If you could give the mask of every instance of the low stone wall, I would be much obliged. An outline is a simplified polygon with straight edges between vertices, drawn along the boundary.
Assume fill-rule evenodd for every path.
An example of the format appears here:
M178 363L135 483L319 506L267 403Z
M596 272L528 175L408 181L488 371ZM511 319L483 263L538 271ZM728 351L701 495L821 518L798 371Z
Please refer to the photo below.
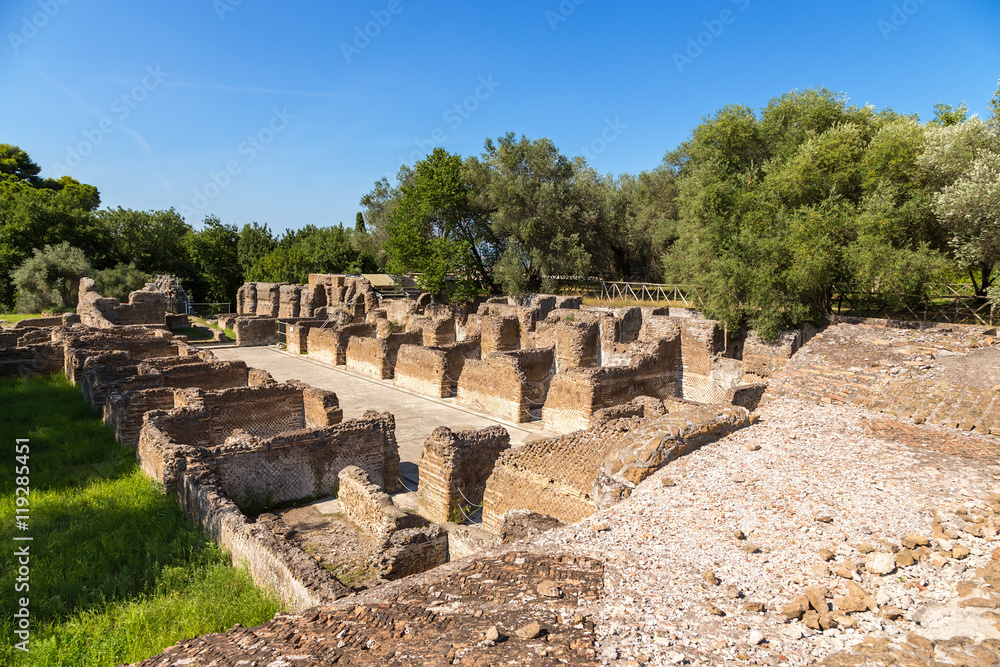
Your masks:
M375 337L375 328L367 323L356 323L333 328L319 327L311 328L307 335L307 342L308 358L332 365L345 365L347 347L351 338L358 337Z
M505 316L482 314L485 310L489 314L489 303L480 307L480 311L473 331L469 331L467 335L479 334L481 341L481 349L483 357L496 352L517 350L521 347L520 342L521 331L524 325L513 315ZM534 325L532 321L532 329Z
M495 426L476 431L454 432L443 426L436 429L424 444L419 465L418 510L421 515L434 522L463 521L461 508L465 507L465 512L481 504L486 483L500 454L511 446L508 432L501 427Z
M471 339L438 348L424 347L416 345L404 345L399 348L396 364L394 370L394 383L398 386L423 395L441 398L451 397L456 392L459 380L467 359L479 359L480 351L478 336Z
M348 343L346 353L346 366L348 370L377 379L392 379L400 346L407 344L416 345L422 343L422 335L421 331L401 333L392 333L382 338L370 338L352 337Z
M338 476L348 467L360 469L381 488L398 488L399 466L398 448L394 436L394 424L388 414L345 422L328 428L309 429L287 433L266 439L259 439L239 431L234 432L222 446L213 449L208 464L216 472L229 496L242 507L261 506L332 495L338 486Z
M749 332L744 342L742 356L744 381L748 383L765 382L776 373L784 368L795 353L818 332L814 327L808 327L802 330L784 332L774 341L766 341L762 339L754 332Z
M614 420L594 429L528 444L502 453L487 483L484 495L483 529L499 535L503 528L503 516L511 510L522 509L548 516L567 524L576 522L629 493L635 485L668 461L751 423L748 411L741 407L685 406L685 409L652 419L634 417Z
M277 319L269 317L239 317L233 323L232 327L236 336L236 347L259 346L269 346L277 343Z
M294 321L286 321L286 350L292 354L299 355L308 353L308 335L310 330L323 325L326 320L318 319L299 319Z
M57 339L65 346L65 360L64 371L70 382L76 385L82 381L84 364L88 358L111 351L127 352L133 360L142 360L152 358L190 356L197 354L197 350L183 342L175 340L165 331L158 335L145 329L117 329L100 333L87 333L71 332Z
M408 528L419 528L427 523L417 515L408 514L395 506L387 493L379 486L371 482L367 472L356 466L348 466L339 471L339 487L338 498L341 509L345 516L361 530L381 541L387 540L396 531Z
M652 343L634 345L632 362L628 366L604 367L595 369L573 368L554 376L542 412L542 419L546 429L559 433L567 433L591 427L595 412L627 403L640 396L651 396L660 400L678 395L678 382L681 342L675 327L673 337L660 339Z
M233 501L229 499L216 478L206 466L197 464L182 472L177 488L177 497L185 512L208 531L219 545L228 552L235 566L246 566L255 584L276 593L289 611L299 611L319 605L328 604L351 593L346 588L291 540L285 539L290 529L277 517L265 514L258 517L256 522L249 522Z
M64 348L62 344L57 342L48 342L16 347L0 348L0 379L14 377L27 377L35 375L48 375L62 372L65 364Z
M418 528L406 528L395 532L385 540L380 551L373 559L373 565L383 579L393 580L420 573L449 562L449 535L441 526L432 525Z
M628 496L638 484L669 462L752 423L749 411L744 407L690 406L643 423L637 428L616 438L614 446L599 467L595 481L594 498L599 509L607 507Z
M80 315L76 313L66 313L56 316L24 319L13 324L13 329L38 328L45 328L63 326L70 326L82 323Z
M519 423L531 421L531 409L541 406L545 402L551 380L554 354L552 347L493 354L484 357L481 361L470 360L466 362L458 384L457 399L459 404Z

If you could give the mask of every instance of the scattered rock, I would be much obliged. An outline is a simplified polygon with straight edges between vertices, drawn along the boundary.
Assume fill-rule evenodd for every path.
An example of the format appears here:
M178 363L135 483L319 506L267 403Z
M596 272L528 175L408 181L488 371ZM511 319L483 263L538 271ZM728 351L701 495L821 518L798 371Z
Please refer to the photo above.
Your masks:
M828 605L826 601L828 591L825 587L817 586L806 587L804 593L811 607L818 612L822 614L828 612Z
M908 549L914 549L918 547L929 545L929 539L923 536L914 534L907 537L902 540L901 541L902 546Z
M719 585L719 580L713 570L710 569L705 571L702 575L703 580L710 585L715 586Z
M760 548L755 544L750 542L746 542L742 547L743 551L749 554L754 554L759 552Z
M556 583L548 578L539 582L536 588L539 595L551 598L560 598L562 595L560 589Z
M490 641L495 642L499 640L500 634L498 628L494 625L487 630L485 634L485 638Z
M747 537L745 533L742 530L738 529L734 531L733 535L734 539L739 540L745 540Z
M880 616L888 620L893 621L898 619L902 617L904 612L900 609L896 607L892 606L881 607Z
M743 609L749 612L759 613L764 612L766 608L764 604L760 602L754 601L747 601L743 603Z
M706 604L707 611L712 615L721 617L726 615L724 611L714 604L710 602Z
M802 605L797 603L789 603L781 606L780 613L785 616L789 620L798 620L802 619L805 611Z
M893 573L896 569L895 557L891 554L881 553L874 557L868 567L871 572L878 575L887 575Z
M662 487L674 487L676 484L672 478L668 477L663 477L661 483Z
M751 646L755 646L763 643L764 639L764 635L760 631L754 630L749 634L748 638L748 642Z
M827 562L834 560L836 557L835 553L829 549L825 548L820 549L818 553L821 559Z
M526 640L537 638L541 633L541 628L538 622L533 621L515 630L515 634L520 638Z
M833 516L821 516L815 517L815 521L823 523L829 524L833 522Z
M591 529L594 533L606 532L610 530L610 526L605 522L601 522L592 526Z
M908 567L914 564L916 560L912 551L908 548L904 548L895 554L895 558L894 560L897 567Z
M760 450L762 446L756 443L752 443L747 445L747 449L750 451L755 452Z
M734 599L740 599L743 595L742 591L736 586L731 584L726 586L725 586L723 590L727 597Z
M874 551L874 546L869 542L864 542L857 547L857 551L862 555L866 555Z

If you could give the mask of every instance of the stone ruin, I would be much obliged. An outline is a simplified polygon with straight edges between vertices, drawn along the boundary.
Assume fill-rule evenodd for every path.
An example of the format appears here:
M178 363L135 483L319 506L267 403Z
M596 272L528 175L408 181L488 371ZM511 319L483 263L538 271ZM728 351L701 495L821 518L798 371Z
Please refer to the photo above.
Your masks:
M143 471L158 482L230 553L234 563L246 563L256 584L276 590L289 610L300 611L351 595L352 590L306 551L286 522L266 507L337 495L341 515L376 545L370 562L379 579L443 582L468 568L486 570L506 560L515 542L560 525L574 523L629 496L640 483L668 462L753 423L756 405L785 395L816 402L855 404L909 418L987 434L1000 432L1000 401L995 388L953 384L921 374L920 355L943 350L968 350L996 333L983 328L954 327L923 330L920 344L869 344L864 369L839 353L844 337L880 325L871 321L833 321L825 331L788 332L774 342L764 342L752 332L727 332L719 323L659 308L583 308L577 300L551 296L487 301L469 309L408 300L383 300L360 278L312 275L308 286L248 284L239 290L240 311L232 320L240 344L274 344L278 321L286 325L286 351L517 423L535 420L557 435L512 448L504 427L454 433L442 424L423 445L415 506L398 506L395 496L403 490L393 414L371 412L345 423L337 395L294 381L281 383L242 362L222 361L162 329L155 289L134 292L128 305L100 298L89 283L81 284L80 314L21 323L0 333L0 377L62 372L78 386L124 447L134 448ZM481 511L481 524L461 525ZM916 361L895 359L901 350Z
M147 283L143 289L131 293L127 304L120 303L117 299L104 297L97 293L93 278L81 278L77 310L83 324L98 329L105 329L122 326L166 325L167 295L153 283Z

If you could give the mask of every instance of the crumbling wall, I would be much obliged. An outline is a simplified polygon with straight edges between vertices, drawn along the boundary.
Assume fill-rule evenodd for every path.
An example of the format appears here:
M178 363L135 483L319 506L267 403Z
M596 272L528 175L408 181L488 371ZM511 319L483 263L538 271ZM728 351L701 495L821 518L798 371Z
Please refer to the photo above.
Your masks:
M348 370L378 379L392 379L400 346L406 344L416 345L422 342L422 333L417 331L404 333L392 333L382 338L372 338L352 337L348 343L346 353L346 365Z
M492 354L484 357L481 361L467 360L458 382L457 399L459 404L520 423L531 420L531 410L542 405L545 401L552 375L554 352L552 348L543 348Z
M233 323L232 327L236 336L236 347L259 346L265 346L277 344L277 319L270 317L239 317Z
M461 507L467 513L471 507L480 505L487 480L493 469L497 457L511 445L508 432L499 425L480 430L454 432L443 426L436 429L424 444L419 465L418 508L421 515L432 521L442 523L448 521L462 520Z
M542 419L546 429L559 433L569 433L576 430L589 428L593 423L593 415L600 410L627 403L640 396L651 396L660 400L677 395L681 340L675 327L672 337L659 339L650 344L636 344L633 348L634 355L629 366L607 367L595 369L571 368L554 376L542 412Z
M285 323L286 329L286 349L289 353L297 355L308 354L308 334L311 329L323 325L325 321L318 319L300 319L295 321L289 321Z
M63 344L56 342L46 342L16 347L8 347L0 348L0 379L15 377L26 377L36 375L46 375L58 373L64 369L65 361Z
M379 540L385 540L398 530L420 527L427 524L420 516L408 514L395 506L387 493L379 486L371 482L366 472L357 466L348 466L339 471L339 489L338 498L341 509L345 516L361 530Z
M470 339L438 348L423 347L416 345L404 345L400 346L394 371L394 383L398 386L420 394L440 398L452 397L457 390L458 382L467 359L480 359L479 337Z
M385 415L346 422L329 427L284 433L268 439L256 438L242 431L234 431L222 446L213 449L208 463L216 473L228 495L241 507L266 506L333 494L337 490L339 474L349 467L362 470L368 480L373 480L382 487L398 478L398 450L394 438L390 437L390 423ZM340 497L343 504L342 487Z
M792 357L816 332L816 328L811 326L802 330L788 331L781 333L775 341L764 341L756 332L750 331L744 343L742 355L744 378L747 383L765 382L776 373L784 368Z
M216 478L205 465L195 464L183 471L177 487L177 498L186 513L205 528L230 556L234 566L246 566L255 584L260 587L275 592L289 611L299 611L319 605L330 603L349 594L350 590L346 588L291 540L285 539L290 530L279 517L266 514L260 515L255 522L249 522L233 501L229 499Z
M351 338L360 337L375 337L375 328L367 323L358 323L340 326L335 328L315 327L310 329L307 335L308 358L332 365L345 365L347 347Z
M146 285L143 289L130 293L128 304L122 304L116 299L103 297L97 292L93 278L82 278L79 286L77 312L83 325L101 329L110 329L118 326L153 325L165 325L166 307L166 295L151 283Z
M557 310L552 311L546 319L538 323L533 338L535 347L553 347L555 351L555 371L560 372L571 367L581 367L588 368L600 366L601 348L599 316L587 311Z
M188 356L197 355L197 350L183 342L176 340L166 331L154 331L138 328L122 328L113 330L89 331L69 331L64 334L56 336L56 342L61 342L65 348L65 373L70 382L76 385L82 381L84 364L89 357L112 351L120 351L127 352L133 360L142 360L150 358Z
M381 578L393 580L420 573L448 562L449 558L449 535L439 524L430 526L402 529L393 533L384 541L380 550L372 560L375 569Z
M302 285L283 284L279 286L277 318L298 318L300 315Z
M738 365L727 366L718 359L726 352L726 339L722 324L712 320L673 318L681 330L681 342L680 395L688 399L704 403L720 404L727 402L729 387L740 383L740 370ZM712 377L715 370L717 377Z
M280 306L280 284L259 282L255 284L256 290L256 308L253 314L257 316L268 318L277 318Z
M523 509L554 518L564 523L573 523L627 495L635 485L668 461L751 423L745 408L689 405L684 409L651 419L635 417L613 420L596 428L542 441L533 442L501 454L487 483L484 495L483 528L497 535L503 530L503 515L514 509Z
M519 350L520 346L520 333L523 326L516 316L492 316L481 312L488 309L488 304L484 304L480 309L480 313L477 319L475 329L466 333L467 336L478 333L481 340L481 348L483 357L496 352Z

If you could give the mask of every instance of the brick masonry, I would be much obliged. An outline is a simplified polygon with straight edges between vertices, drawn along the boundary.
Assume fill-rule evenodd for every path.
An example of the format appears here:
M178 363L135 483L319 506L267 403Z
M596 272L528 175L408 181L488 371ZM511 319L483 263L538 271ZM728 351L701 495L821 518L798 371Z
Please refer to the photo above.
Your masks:
M495 426L475 431L454 432L443 426L436 429L424 444L419 465L418 512L432 522L465 521L460 509L466 507L465 511L481 504L486 483L500 454L511 446L509 435L503 427Z

